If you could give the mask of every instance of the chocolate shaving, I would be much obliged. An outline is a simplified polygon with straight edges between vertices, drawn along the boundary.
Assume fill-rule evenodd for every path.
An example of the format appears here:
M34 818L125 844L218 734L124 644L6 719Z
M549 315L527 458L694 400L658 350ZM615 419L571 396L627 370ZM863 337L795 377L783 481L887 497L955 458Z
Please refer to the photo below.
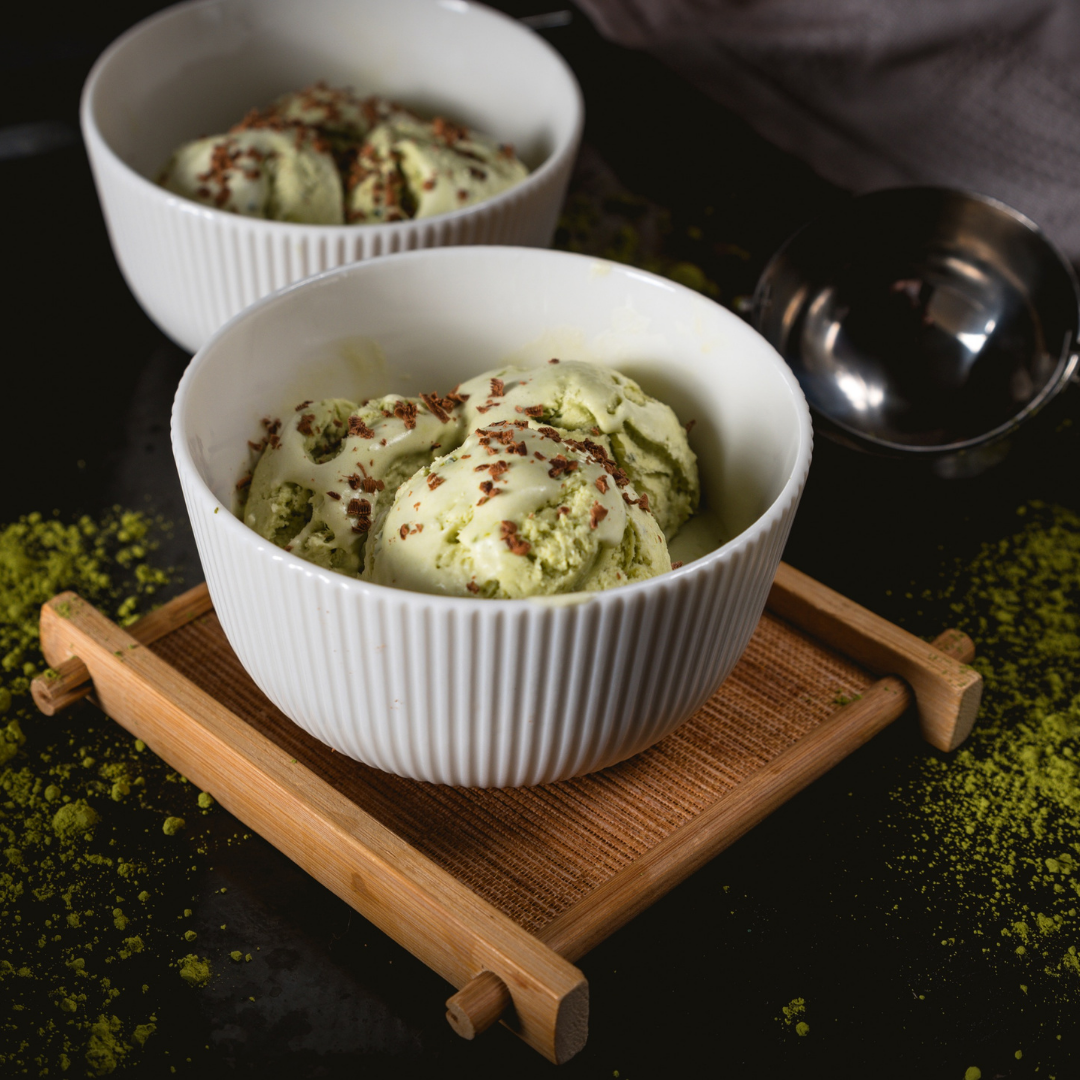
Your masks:
M684 565L683 561L676 561L671 563L672 570L680 568Z
M603 519L608 515L608 510L602 506L599 502L594 502L590 510L590 529L595 530Z
M503 520L501 524L501 539L505 541L511 553L515 555L524 556L531 548L531 544L517 536L517 525L513 522Z
M536 429L540 434L559 443L562 443L562 438L557 430L549 426L543 426Z
M474 472L489 471L493 480L498 480L502 475L508 471L511 463L501 460L487 465L484 464L474 467Z
M305 413L300 419L297 424L297 430L302 434L306 436L312 436L314 433L311 426L311 422L315 419L315 414L309 413Z
M606 493L608 490L608 482L605 476L596 477L595 485L601 493Z
M466 588L472 593L476 594L480 592L479 586L476 585L474 581L469 581L471 582L466 583Z
M515 411L531 417L535 419L539 419L543 417L544 407L542 404L523 407L521 406L515 406Z
M622 498L627 505L638 505L642 510L646 511L650 510L648 495L644 493L637 499L631 499L627 493L623 491Z
M399 530L399 534L402 540L405 540L409 534L409 528L407 524L403 524Z
M557 364L561 361L557 358L553 358L548 361L549 364Z
M565 455L560 454L555 456L551 459L551 467L548 471L549 478L557 478L565 473L570 473L576 471L579 466L578 462L573 460L567 459Z
M326 496L336 501L340 501L341 497L340 493L332 490L326 492Z
M303 411L307 407L312 404L312 399L307 399L296 406L294 411L299 412Z
M498 378L490 378L490 397L500 397L504 395L505 391L505 385L503 380Z
M250 473L240 478L237 482L236 489L241 490L251 484L252 476Z
M357 416L353 415L348 418L348 437L359 436L365 439L374 439L375 432L365 424L363 420Z
M448 403L434 394L420 394L420 398L431 412L443 423L449 422L449 409L453 409L453 402Z
M445 482L443 477L434 473L430 473L427 478L427 483L430 490L433 490Z
M485 480L478 486L483 494L476 504L479 506L483 505L490 499L502 493L502 489L496 488L493 480Z
M415 402L405 401L399 401L395 403L393 414L404 422L406 429L410 430L416 427L416 418L418 410Z

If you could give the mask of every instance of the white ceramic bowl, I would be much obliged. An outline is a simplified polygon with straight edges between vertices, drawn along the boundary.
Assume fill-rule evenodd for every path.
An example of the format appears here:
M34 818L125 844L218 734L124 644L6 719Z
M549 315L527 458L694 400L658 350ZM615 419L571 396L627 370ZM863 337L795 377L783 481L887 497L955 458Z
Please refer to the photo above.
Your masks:
M299 725L345 754L396 774L461 786L515 786L548 782L606 767L650 746L691 715L730 672L757 626L803 488L813 443L809 413L799 386L778 354L740 318L696 293L645 272L581 256L525 248L471 247L402 254L332 271L268 298L233 319L193 359L178 389L171 425L174 451L192 525L216 612L238 657L266 695ZM247 469L246 440L260 438L262 416L288 416L297 399L449 390L459 381L505 362L540 365L554 355L616 365L694 424L690 441L699 457L705 500L733 538L706 556L666 575L565 603L447 598L390 589L320 569L264 541L230 513L236 481Z
M113 248L126 281L147 313L174 340L194 352L231 316L270 292L327 269L397 251L467 244L549 245L582 133L583 107L577 81L561 58L539 36L506 16L463 0L196 0L169 8L137 25L106 49L87 78L81 105L82 129ZM429 113L440 112L512 144L532 172L523 183L477 206L432 218L379 225L325 226L262 221L204 207L163 190L152 182L175 147L198 136L225 130L254 107L320 79L391 97Z

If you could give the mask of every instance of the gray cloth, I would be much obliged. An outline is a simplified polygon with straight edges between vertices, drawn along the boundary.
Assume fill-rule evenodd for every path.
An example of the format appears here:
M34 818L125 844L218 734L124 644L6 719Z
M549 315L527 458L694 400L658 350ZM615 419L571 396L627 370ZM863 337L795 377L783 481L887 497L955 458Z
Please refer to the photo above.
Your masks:
M829 180L857 192L905 184L934 184L972 190L1002 200L1033 219L1074 263L1080 257L1080 0L577 0L604 34L618 43L649 51L750 123L766 138L802 159Z

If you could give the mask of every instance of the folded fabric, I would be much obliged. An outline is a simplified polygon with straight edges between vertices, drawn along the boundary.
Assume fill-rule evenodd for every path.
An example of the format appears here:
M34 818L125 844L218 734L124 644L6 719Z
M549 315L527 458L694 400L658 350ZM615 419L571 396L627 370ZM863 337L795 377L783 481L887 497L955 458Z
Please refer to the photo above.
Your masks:
M1080 6L1072 0L811 0L577 0L604 35L621 44L649 51L750 123L767 139L804 160L828 180L857 192L904 184L931 184L969 189L1001 200L1034 219L1074 263L1080 259Z

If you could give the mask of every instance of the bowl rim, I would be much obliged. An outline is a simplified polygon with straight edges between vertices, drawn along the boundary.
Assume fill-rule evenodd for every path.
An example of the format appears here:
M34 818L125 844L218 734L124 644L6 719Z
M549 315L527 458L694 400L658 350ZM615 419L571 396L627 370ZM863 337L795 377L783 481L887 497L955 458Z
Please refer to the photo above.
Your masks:
M288 222L247 216L207 206L166 190L131 166L115 151L98 126L94 115L96 93L107 69L119 52L153 25L182 17L191 10L203 7L225 7L235 0L182 0L138 21L113 40L97 58L84 82L80 96L79 117L84 140L99 155L137 187L143 197L154 200L169 211L190 214L224 226L239 218L285 236L312 229L327 237L337 233L353 237L358 229L378 229L382 235L404 235L419 227L463 220L517 199L545 183L550 175L562 168L566 158L575 154L584 130L584 96L576 76L564 58L540 35L518 20L474 0L432 0L431 5L468 17L490 18L531 36L547 53L565 78L571 94L573 112L567 137L559 140L542 163L519 183L471 206L428 217L389 222L327 224Z
M330 269L269 294L230 318L192 357L178 385L170 417L170 435L175 463L187 493L199 500L206 512L228 520L220 523L238 541L282 563L286 569L317 577L358 597L400 598L402 603L433 603L444 609L468 611L563 611L588 603L610 604L645 590L673 587L727 560L756 539L773 531L798 501L808 475L813 447L813 426L805 395L789 366L770 343L738 315L692 289L648 271L588 255L553 250L502 245L468 245L401 252ZM183 429L186 423L187 399L193 382L213 349L238 326L297 291L317 289L329 279L383 271L379 268L405 261L476 258L495 257L585 261L691 298L693 302L714 306L760 337L771 353L768 359L792 398L798 431L795 458L780 491L751 524L708 554L659 576L605 590L518 599L486 599L478 605L477 598L415 592L370 582L320 567L274 545L239 520L229 506L224 506L208 486L190 453Z
M1053 372L1042 389L1020 410L1004 422L979 435L949 443L923 444L898 443L869 434L840 421L807 398L812 413L840 435L842 441L861 449L896 457L917 456L929 459L959 455L995 444L1009 436L1065 389L1080 365L1080 282L1072 265L1039 225L1020 211L999 199L972 190L938 185L898 185L863 192L807 221L790 235L770 258L758 278L750 306L752 324L765 336L761 326L766 300L765 293L775 268L800 238L840 216L850 213L852 207L888 196L930 194L955 197L980 203L1006 215L1025 228L1044 245L1063 270L1073 289L1076 333L1063 345Z

